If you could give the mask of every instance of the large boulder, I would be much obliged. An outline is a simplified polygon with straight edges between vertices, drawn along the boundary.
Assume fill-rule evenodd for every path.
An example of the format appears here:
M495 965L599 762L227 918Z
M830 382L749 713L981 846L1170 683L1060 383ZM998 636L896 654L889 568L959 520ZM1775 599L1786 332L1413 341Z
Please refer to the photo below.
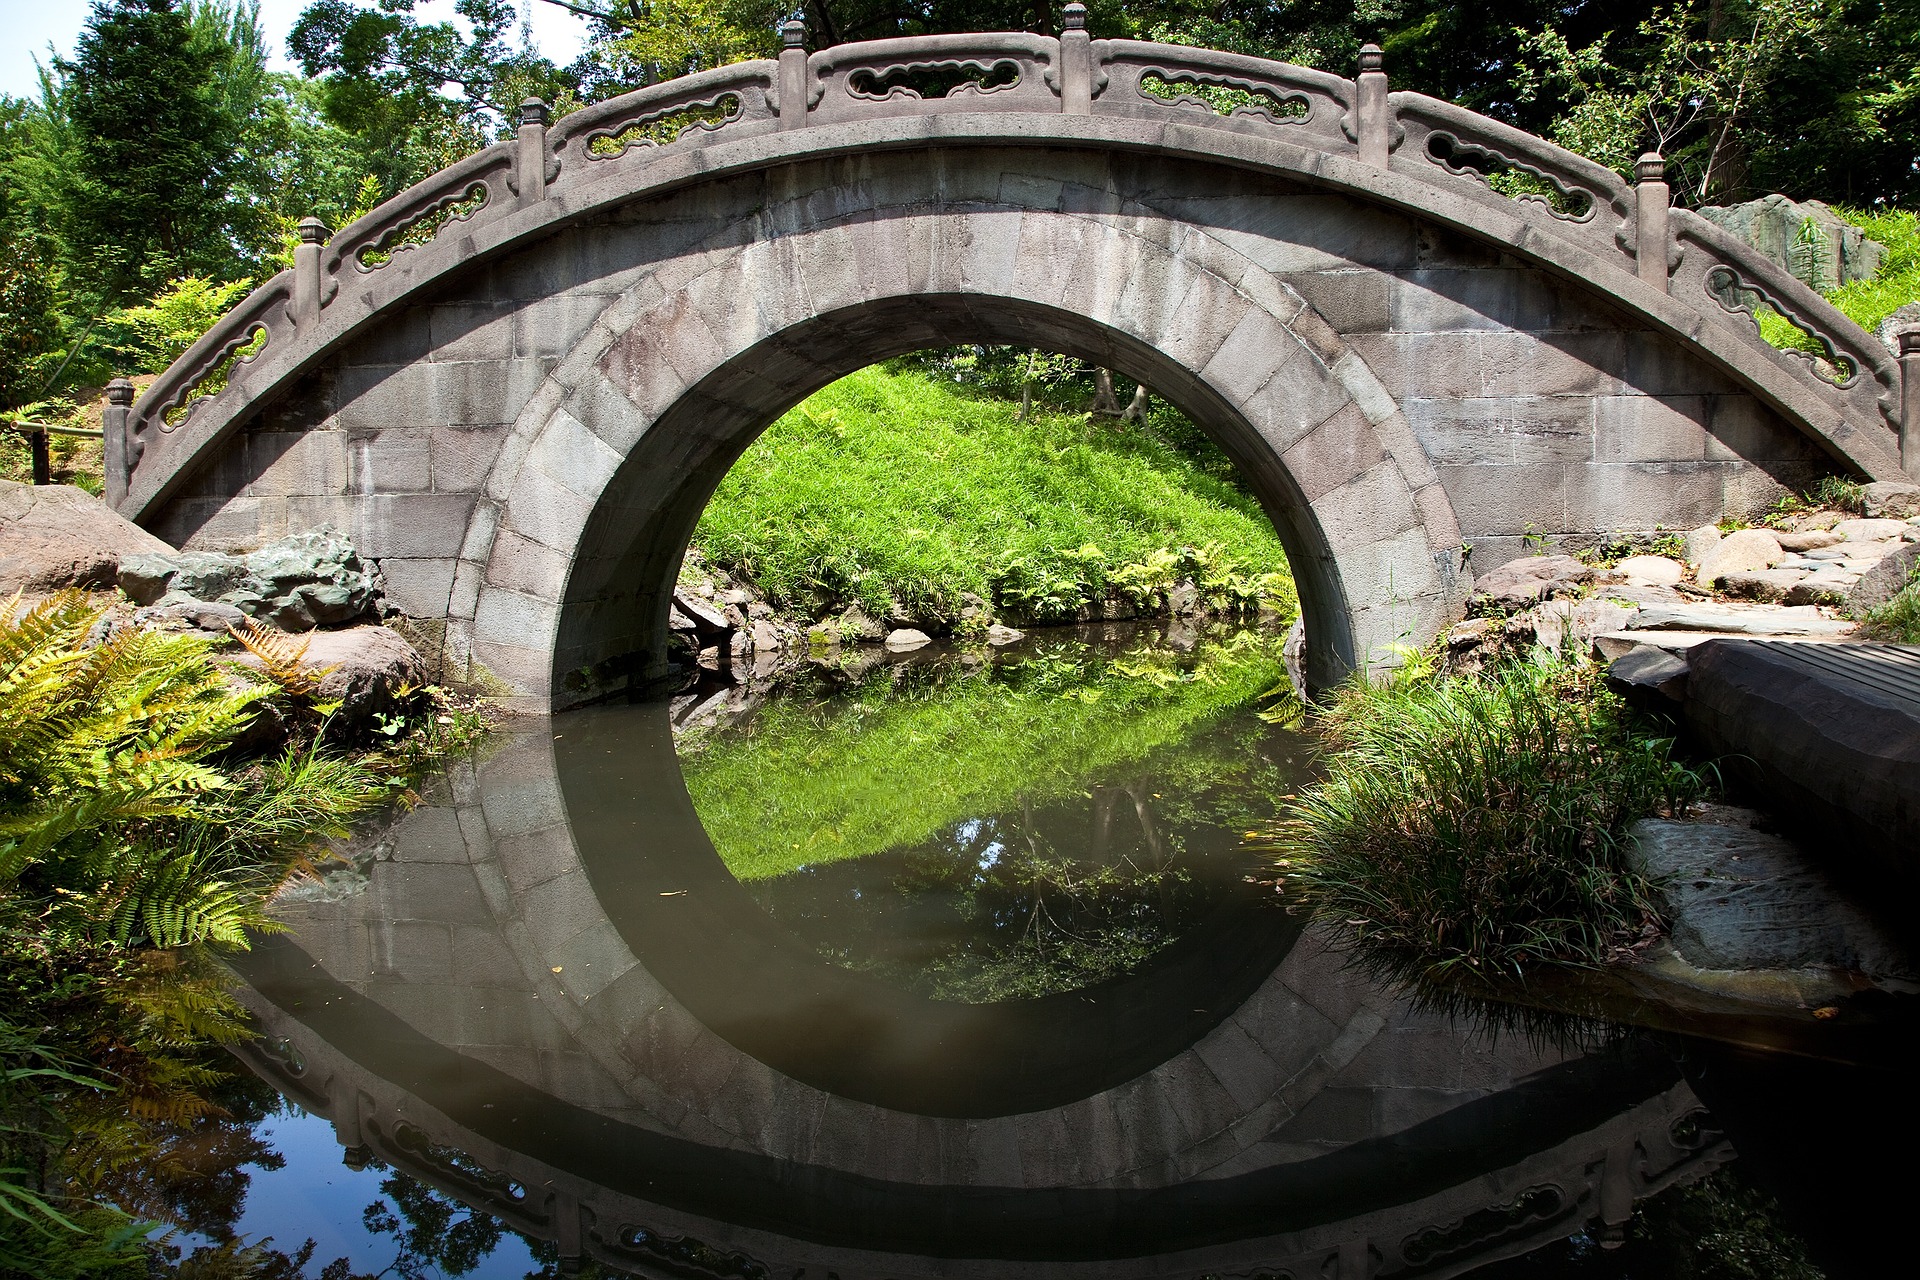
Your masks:
M137 604L169 606L205 602L222 603L287 631L304 631L319 626L336 626L380 615L385 590L377 568L361 561L348 539L327 527L293 535L244 555L173 551L124 557L118 567L118 583Z
M1892 481L1879 481L1863 486L1863 500L1866 514L1870 517L1909 519L1920 515L1920 484Z
M1797 277L1819 289L1830 290L1850 281L1872 279L1879 270L1886 253L1884 246L1867 238L1861 229L1839 218L1823 201L1811 200L1797 203L1778 193L1727 207L1708 206L1696 212L1754 248ZM1818 248L1811 247L1808 221L1818 230Z
M1732 574L1744 574L1773 567L1784 558L1784 551L1770 531L1759 529L1744 529L1728 535L1706 552L1699 562L1696 575L1700 584L1710 586L1718 580Z
M1920 544L1905 544L1883 558L1873 567L1865 572L1846 593L1846 607L1856 616L1862 616L1886 603L1904 588L1920 566Z
M369 625L329 631L315 631L304 637L306 647L298 665L308 672L324 672L314 696L317 702L339 704L329 725L330 736L347 738L363 736L377 728L377 717L406 710L414 693L428 682L425 660L405 639L386 627ZM243 664L260 670L262 663L249 652L237 659Z
M118 515L96 497L70 486L33 486L0 480L0 598L19 592L36 595L66 588L112 587L122 558L144 554L174 554L170 545Z
M1499 566L1477 577L1474 582L1474 596L1489 598L1496 604L1505 608L1523 608L1560 592L1570 591L1574 586L1591 578L1594 572L1592 567L1570 556L1550 555L1519 558Z

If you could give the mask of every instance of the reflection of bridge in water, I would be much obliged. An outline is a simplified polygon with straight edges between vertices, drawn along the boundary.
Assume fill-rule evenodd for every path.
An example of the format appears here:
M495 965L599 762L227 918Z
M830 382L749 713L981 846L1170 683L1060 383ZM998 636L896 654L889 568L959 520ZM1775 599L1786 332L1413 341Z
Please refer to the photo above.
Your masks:
M1665 1056L1622 1048L1579 1056L1484 1040L1387 997L1268 912L1250 911L1100 987L1002 1006L928 1002L822 961L774 924L720 866L683 791L663 708L593 712L527 728L402 821L358 890L291 907L292 934L265 941L242 966L264 1034L247 1060L299 1104L330 1118L351 1160L374 1155L561 1249L643 1274L725 1276L1451 1275L1575 1232L1624 1224L1635 1199L1710 1170L1731 1154Z

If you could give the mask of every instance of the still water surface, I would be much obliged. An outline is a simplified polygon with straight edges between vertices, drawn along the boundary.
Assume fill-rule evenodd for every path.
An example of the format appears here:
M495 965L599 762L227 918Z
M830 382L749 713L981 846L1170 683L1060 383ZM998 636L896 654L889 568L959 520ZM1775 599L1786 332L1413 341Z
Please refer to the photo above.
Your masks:
M282 1159L254 1166L238 1230L373 1274L517 1276L568 1272L717 1277L1362 1277L1378 1275L1719 1275L1667 1264L1703 1248L1744 1250L1776 1275L1798 1275L1800 1245L1769 1203L1728 1170L1737 1145L1690 1081L1745 1069L1709 1049L1621 1034L1569 1045L1490 1034L1363 980L1281 906L1244 837L1312 774L1312 743L1257 714L1282 676L1275 637L1254 632L1194 636L1141 627L1051 636L990 656L939 650L861 670L813 670L768 689L716 689L514 726L339 872L284 906L289 929L244 958L245 999L266 1033L242 1057L281 1096L253 1129Z

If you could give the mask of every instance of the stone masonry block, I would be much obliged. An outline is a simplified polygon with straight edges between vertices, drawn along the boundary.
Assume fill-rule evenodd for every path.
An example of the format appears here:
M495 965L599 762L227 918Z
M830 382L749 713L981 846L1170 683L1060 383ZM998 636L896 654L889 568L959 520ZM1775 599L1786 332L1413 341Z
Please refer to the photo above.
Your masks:
M1566 464L1546 463L1495 467L1486 465L1439 466L1440 479L1457 513L1465 538L1477 542L1482 536L1500 534L1519 536L1530 532L1555 533L1567 530L1569 473L1575 468Z
M1386 331L1392 326L1389 296L1394 277L1373 270L1354 268L1297 273L1286 277L1286 282L1334 330L1342 334Z
M493 361L510 359L514 353L513 333L515 307L510 304L464 302L437 305L429 308L430 359L437 361Z
M558 607L550 599L485 585L481 592L475 616L476 639L498 643L515 644L531 644L552 637L557 623ZM550 589L557 594L564 585L555 582Z
M568 554L529 540L510 530L499 533L487 569L486 582L524 594L538 596L556 591L559 585L566 582L572 561Z
M404 615L416 618L442 618L446 616L457 562L451 557L423 558L403 558L389 557L379 562L387 587L387 601Z
M557 410L537 435L526 462L571 492L587 499L596 499L620 465L623 456L565 410Z
M566 488L538 467L522 467L506 505L506 518L502 526L555 549L570 549L576 545L591 513L592 501Z
M447 493L479 492L488 474L498 456L509 427L495 424L486 426L464 425L434 426L428 432L432 489L438 492Z
M1698 462L1690 463L1648 462L1568 468L1566 486L1566 530L1648 530L1658 526L1685 529L1718 520L1724 506L1726 478L1736 470L1735 464Z
M429 431L418 427L400 427L381 431L355 431L347 433L345 452L348 469L347 493L358 494L427 492L433 489Z
M1711 401L1705 396L1612 396L1593 399L1594 419L1593 461L1603 463L1694 461L1704 458Z
M1570 397L1524 397L1406 398L1401 407L1413 431L1437 466L1556 464L1588 461L1593 451L1593 400Z
M1311 501L1314 514L1329 547L1338 555L1346 549L1366 546L1420 526L1407 485L1397 466L1382 460ZM1420 547L1425 555L1424 537Z
M452 558L459 552L476 499L472 494L410 494L402 495L369 495L348 499L349 527L360 554L373 558ZM296 518L290 503L289 520Z
M244 458L254 473L244 484L247 495L259 497L338 494L347 491L349 483L348 439L341 431L321 429L295 436L289 433L247 433Z
M1352 481L1385 458L1371 424L1357 405L1350 404L1333 415L1286 451L1283 462L1308 501L1312 502Z

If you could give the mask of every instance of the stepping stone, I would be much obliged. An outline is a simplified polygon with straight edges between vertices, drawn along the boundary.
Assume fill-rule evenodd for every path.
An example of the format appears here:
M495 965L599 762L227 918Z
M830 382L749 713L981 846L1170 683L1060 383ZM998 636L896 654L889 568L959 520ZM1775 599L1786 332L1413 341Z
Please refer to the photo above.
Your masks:
M1758 636L1841 636L1855 631L1855 623L1824 617L1814 607L1683 605L1654 605L1645 606L1629 627L1633 631L1689 631Z

